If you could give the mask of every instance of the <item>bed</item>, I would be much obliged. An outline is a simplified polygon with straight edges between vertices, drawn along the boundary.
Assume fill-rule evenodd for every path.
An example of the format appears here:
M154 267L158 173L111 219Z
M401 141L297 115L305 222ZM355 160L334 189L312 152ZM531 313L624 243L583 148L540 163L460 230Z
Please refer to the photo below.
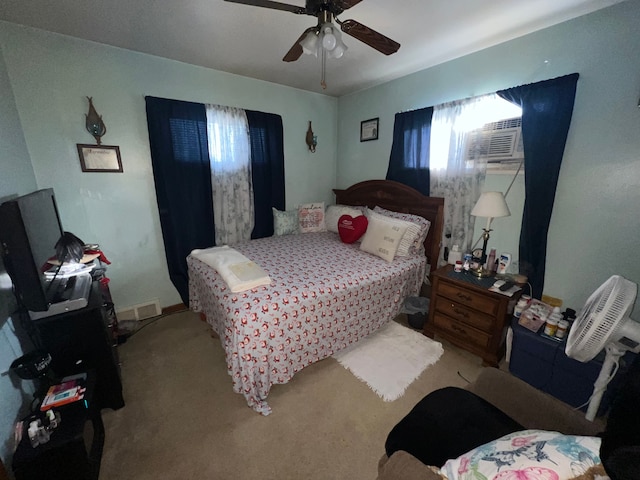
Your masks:
M434 270L437 266L443 219L443 199L426 197L409 187L388 180L371 180L356 184L344 190L335 189L336 204L356 206L379 207L396 212L421 216L432 222L422 252L397 258L389 262L361 250L358 243L344 244L335 232L304 233L259 239L232 246L262 267L269 275L272 283L234 294L216 270L192 255L188 257L190 308L203 316L222 342L234 391L243 395L251 408L266 416L272 411L266 400L272 385L287 383L298 371L359 341L397 316L405 298L419 293L427 269Z

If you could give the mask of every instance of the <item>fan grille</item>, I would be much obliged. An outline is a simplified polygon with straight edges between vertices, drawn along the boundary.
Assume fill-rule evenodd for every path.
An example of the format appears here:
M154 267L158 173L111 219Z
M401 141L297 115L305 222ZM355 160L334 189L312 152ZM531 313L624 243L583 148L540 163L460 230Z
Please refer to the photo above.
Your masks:
M629 313L634 303L637 292L636 284L620 276L614 275L597 289L588 299L569 333L566 348L566 354L570 357L582 362L587 362L593 359L609 342L618 340L618 332L628 318Z

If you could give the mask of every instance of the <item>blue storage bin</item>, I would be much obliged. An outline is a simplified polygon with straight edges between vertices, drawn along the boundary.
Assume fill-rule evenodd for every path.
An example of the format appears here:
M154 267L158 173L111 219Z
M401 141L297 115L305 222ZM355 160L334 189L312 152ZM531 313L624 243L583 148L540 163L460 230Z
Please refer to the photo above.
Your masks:
M517 319L513 319L511 326L513 333L513 337L509 369L512 374L533 386L557 398L574 407L579 407L585 411L590 397L593 392L593 385L601 370L605 355L602 351L598 356L589 362L583 363L568 357L565 353L566 339L562 341L554 340L533 332L519 325ZM620 359L620 367L616 375L609 385L602 398L598 415L602 415L608 410L619 386L621 380L629 366L635 357L634 353L628 352Z

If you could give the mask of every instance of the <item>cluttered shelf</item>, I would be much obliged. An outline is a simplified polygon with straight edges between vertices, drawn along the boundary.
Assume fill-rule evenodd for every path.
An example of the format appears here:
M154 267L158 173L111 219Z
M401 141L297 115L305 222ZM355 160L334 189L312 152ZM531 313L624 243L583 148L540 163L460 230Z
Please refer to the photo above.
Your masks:
M100 462L105 436L99 405L93 401L94 388L96 383L96 372L89 371L61 379L60 383L52 385L38 408L20 422L16 429L18 442L12 463L14 476L18 480L34 480L43 478L58 479L97 480L99 476Z

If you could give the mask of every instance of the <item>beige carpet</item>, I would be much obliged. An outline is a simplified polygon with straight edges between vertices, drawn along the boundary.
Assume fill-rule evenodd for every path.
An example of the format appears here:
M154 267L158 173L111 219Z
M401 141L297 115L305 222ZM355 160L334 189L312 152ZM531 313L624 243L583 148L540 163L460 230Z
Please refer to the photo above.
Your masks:
M184 312L158 319L141 330L119 347L126 405L123 409L103 411L106 433L100 480L175 479L240 480L299 479L311 480L350 479L376 479L378 460L384 452L384 442L389 431L427 392L449 385L464 386L465 379L474 380L482 366L479 358L443 343L445 350L440 360L412 383L402 397L392 402L385 402L331 357L299 372L289 384L272 386L268 400L274 412L265 418L248 408L243 397L233 392L220 341L211 337L209 327L193 313Z

